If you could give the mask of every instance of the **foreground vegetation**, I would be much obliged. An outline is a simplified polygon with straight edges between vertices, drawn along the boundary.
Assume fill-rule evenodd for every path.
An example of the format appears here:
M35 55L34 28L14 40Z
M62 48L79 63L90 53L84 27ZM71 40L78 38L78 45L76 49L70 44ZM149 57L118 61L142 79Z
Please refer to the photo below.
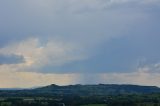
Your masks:
M102 96L98 95L86 96L70 95L64 96L60 95L62 96L44 97L1 97L0 100L0 106L66 106L64 105L69 106L160 106L160 94L156 94L152 93L154 94L127 94Z
M111 84L109 85L105 84L93 85L76 85L60 86L52 84L52 85L34 89L18 90L0 90L0 106L160 106L160 89L159 87L151 86L147 86L127 85L115 85Z
M86 105L80 105L83 106L106 106L106 104L88 104Z

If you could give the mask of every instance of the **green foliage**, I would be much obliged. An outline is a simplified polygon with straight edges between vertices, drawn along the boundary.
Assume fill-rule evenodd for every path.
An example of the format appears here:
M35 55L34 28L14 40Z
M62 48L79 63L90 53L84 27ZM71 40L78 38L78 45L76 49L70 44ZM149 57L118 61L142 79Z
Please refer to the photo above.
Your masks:
M1 101L0 106L12 106L12 103L10 102L2 102Z
M52 85L36 89L28 90L7 91L0 91L0 106L64 106L64 104L67 106L160 106L160 90L158 87L148 86L125 85L108 85L101 84L97 85L78 85L62 86Z
M70 95L58 97L19 97L5 98L1 98L0 105L1 106L65 106L62 104L65 104L67 106L160 106L160 94L156 93L151 93L153 94L122 94L116 95L98 96L100 95L89 96L85 95L87 96Z

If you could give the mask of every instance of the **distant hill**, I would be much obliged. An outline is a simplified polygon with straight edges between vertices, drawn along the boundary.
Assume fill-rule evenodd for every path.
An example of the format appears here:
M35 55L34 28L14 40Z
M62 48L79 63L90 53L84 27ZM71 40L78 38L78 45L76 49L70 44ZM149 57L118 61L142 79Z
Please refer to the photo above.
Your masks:
M64 86L60 86L53 84L48 86L47 86L35 89L35 90L43 92L46 92L54 94L60 94L64 95L65 93L65 95L69 94L82 95L100 95L117 94L122 94L139 93L151 93L160 92L160 88L159 88L155 86L146 86L130 85L124 85L110 84L106 84L90 85L72 85Z
M58 96L63 95L61 96L70 95L88 96L97 95L102 95L102 96L106 95L110 95L127 94L143 94L156 93L160 93L160 88L155 86L148 86L130 85L123 85L111 84L107 84L89 85L79 85L81 84L76 85L60 86L53 84L51 85L50 85L38 88L33 89L17 90L16 89L14 90L4 89L6 90L0 90L0 96L4 96L2 97L9 96Z

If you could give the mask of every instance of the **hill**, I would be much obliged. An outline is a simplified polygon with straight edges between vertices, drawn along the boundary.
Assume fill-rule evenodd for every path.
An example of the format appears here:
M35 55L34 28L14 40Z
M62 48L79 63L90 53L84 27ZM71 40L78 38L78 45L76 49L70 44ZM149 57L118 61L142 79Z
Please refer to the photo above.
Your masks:
M17 90L0 90L0 97L13 96L46 96L46 97L51 96L58 96L63 95L61 96L73 95L86 96L99 95L103 96L110 95L127 94L145 94L156 93L160 93L160 88L155 86L148 86L130 85L123 85L111 84L107 84L89 85L76 85L60 86L53 84L51 85L50 85L38 88L33 89Z
M78 95L102 95L119 94L126 94L141 93L141 94L146 93L153 93L160 92L160 88L159 88L155 86L147 86L131 85L124 85L110 84L106 84L90 85L79 85L81 84L76 85L60 86L53 84L51 85L35 89L37 91L45 92L47 93L58 94L65 95L69 94Z

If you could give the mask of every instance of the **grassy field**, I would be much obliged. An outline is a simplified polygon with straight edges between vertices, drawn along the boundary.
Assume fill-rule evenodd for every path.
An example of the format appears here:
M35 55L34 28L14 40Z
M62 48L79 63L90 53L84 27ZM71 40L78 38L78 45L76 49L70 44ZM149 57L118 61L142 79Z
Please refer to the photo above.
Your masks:
M105 104L89 104L87 105L81 105L84 106L108 106Z

